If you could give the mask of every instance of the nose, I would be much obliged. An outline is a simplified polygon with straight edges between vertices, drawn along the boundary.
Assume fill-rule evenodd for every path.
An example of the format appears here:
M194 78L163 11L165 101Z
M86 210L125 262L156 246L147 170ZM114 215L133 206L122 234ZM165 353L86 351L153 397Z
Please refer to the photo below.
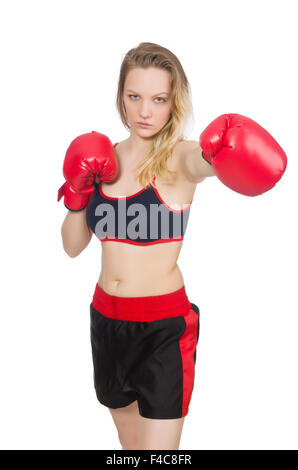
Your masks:
M140 108L139 113L142 119L146 119L150 118L152 114L151 112L149 103L144 102L140 104Z

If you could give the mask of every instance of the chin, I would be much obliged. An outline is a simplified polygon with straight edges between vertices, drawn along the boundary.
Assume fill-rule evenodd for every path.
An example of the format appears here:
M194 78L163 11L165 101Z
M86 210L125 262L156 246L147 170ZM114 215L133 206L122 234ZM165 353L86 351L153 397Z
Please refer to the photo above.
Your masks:
M156 130L151 129L153 128L143 129L138 127L134 129L134 133L140 136L145 137L149 137L155 135L157 133Z

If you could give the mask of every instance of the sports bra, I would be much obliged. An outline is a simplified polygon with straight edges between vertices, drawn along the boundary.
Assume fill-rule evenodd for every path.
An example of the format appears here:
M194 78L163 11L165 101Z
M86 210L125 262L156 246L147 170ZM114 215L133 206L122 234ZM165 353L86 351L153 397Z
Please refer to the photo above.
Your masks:
M192 201L187 205L185 209L179 210L171 209L160 196L156 188L150 183L144 188L132 195L125 197L113 197L105 195L102 190L101 183L94 182L94 191L93 198L87 212L87 223L100 241L114 241L128 243L138 245L147 245L182 240L185 233L189 217L190 208ZM154 175L153 184L155 179Z

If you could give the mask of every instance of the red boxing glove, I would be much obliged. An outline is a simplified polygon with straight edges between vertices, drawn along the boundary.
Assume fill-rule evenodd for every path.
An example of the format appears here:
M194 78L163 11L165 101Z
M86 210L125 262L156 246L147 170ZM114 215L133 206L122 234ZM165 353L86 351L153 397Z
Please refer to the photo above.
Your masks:
M79 211L83 209L87 206L90 196L94 190L93 186L96 175L101 180L105 182L110 182L116 177L118 170L117 160L114 148L108 137L95 131L90 132L79 136L73 140L67 150L64 161L63 172L66 182L62 185L58 191L58 202L64 194L64 204L70 210L75 211Z
M223 114L210 123L200 136L200 145L202 149L202 156L207 162L211 164L217 177L227 186L238 193L249 196L257 196L271 189L279 180L282 176L287 166L287 158L285 152L271 135L262 127L250 118L237 114Z

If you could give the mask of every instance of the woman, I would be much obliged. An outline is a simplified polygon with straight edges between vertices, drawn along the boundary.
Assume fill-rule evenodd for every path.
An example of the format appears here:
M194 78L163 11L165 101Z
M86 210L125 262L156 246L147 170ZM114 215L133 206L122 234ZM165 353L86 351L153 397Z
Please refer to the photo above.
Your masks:
M102 242L102 267L91 305L91 339L94 369L94 382L98 400L110 409L123 449L179 449L184 419L187 414L193 388L197 344L199 333L199 307L188 300L182 275L177 262L182 245L192 200L198 183L215 174L209 155L202 155L202 149L198 142L184 140L183 131L192 112L189 83L177 57L167 49L153 43L143 43L126 54L121 67L118 86L117 103L122 122L129 131L129 137L113 147L105 136L94 131L77 139L68 150L64 164L64 175L67 181L60 190L59 199L64 193L64 203L69 210L62 227L63 248L72 257L78 256L90 241L94 232ZM74 179L74 162L77 157L78 173L84 168L86 178ZM85 189L80 182L89 180ZM82 152L85 159L82 166Z

